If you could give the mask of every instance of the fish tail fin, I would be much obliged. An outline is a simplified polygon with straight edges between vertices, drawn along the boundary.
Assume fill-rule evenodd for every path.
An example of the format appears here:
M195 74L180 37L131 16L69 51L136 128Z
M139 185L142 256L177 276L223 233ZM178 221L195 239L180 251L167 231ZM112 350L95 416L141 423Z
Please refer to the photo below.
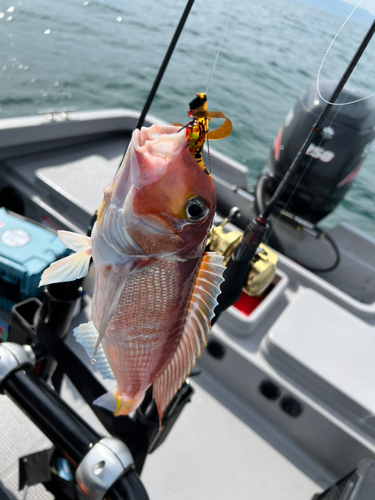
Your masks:
M139 407L143 400L146 393L142 393L140 397L138 396L137 396L133 398L128 398L124 396L120 397L120 404L119 406L114 413L115 416L126 415L128 415L134 411Z
M138 408L142 401L144 397L144 392L138 397L131 398L124 396L125 395L120 396L117 388L114 390L106 393L95 400L93 404L100 406L112 412L116 416L124 415L128 415Z

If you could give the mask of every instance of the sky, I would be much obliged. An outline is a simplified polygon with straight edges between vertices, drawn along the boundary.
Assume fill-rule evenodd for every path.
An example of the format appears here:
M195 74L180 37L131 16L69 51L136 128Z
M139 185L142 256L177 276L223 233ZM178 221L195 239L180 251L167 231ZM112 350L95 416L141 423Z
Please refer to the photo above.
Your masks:
M371 14L375 15L375 1L373 0L363 0L359 7L363 9L368 11ZM359 0L342 0L345 2L354 5L354 6L358 4Z

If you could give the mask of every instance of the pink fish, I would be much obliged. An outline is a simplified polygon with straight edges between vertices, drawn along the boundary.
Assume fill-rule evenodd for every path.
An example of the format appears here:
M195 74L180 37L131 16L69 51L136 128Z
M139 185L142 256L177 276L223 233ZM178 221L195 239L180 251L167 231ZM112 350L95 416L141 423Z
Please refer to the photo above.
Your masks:
M106 187L91 238L66 231L58 231L59 237L64 244L77 252L53 264L43 274L40 285L77 279L87 275L91 256L95 266L95 283L92 307L92 321L75 329L75 336L84 346L104 376L116 378L117 388L97 399L95 403L114 411L115 415L129 414L140 405L151 383L160 418L168 405L189 374L206 343L223 273L222 258L213 253L204 253L205 242L212 223L216 205L216 197L213 179L202 170L187 148L185 129L178 133L178 127L155 126L134 131L126 156L112 183Z

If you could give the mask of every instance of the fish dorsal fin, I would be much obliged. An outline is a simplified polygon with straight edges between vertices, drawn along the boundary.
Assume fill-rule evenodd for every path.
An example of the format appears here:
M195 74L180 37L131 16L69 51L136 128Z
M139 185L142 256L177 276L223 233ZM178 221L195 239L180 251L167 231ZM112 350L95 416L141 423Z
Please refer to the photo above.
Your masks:
M222 264L223 258L212 252L204 253L197 276L186 315L182 336L174 354L163 371L154 382L153 386L154 396L158 410L160 421L166 408L189 374L196 363L196 359L202 355L202 347L207 345L207 336L211 331L211 319L213 318L218 296L221 292L220 285L224 280L222 276L225 268Z
M77 341L82 344L89 356L93 359L94 352L99 334L94 325L92 321L88 322L89 323L82 324L78 327L74 329L74 335ZM108 362L107 358L101 345L98 346L95 357L95 368L102 374L103 378L111 379L115 378L111 369Z

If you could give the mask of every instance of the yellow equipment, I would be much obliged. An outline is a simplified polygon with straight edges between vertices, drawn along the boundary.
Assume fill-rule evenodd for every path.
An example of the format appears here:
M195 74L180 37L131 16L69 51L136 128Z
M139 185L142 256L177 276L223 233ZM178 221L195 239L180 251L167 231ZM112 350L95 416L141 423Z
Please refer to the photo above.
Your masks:
M204 143L207 140L220 140L230 135L232 131L232 123L226 116L224 113L217 111L207 111L207 97L205 93L196 93L197 97L192 100L189 104L188 116L193 119L185 126L174 122L173 125L186 128L186 134L189 150L198 163L202 170L209 175L211 175L209 171L205 167L202 156ZM209 131L209 121L213 118L220 118L225 120L223 124L218 128L212 131Z

